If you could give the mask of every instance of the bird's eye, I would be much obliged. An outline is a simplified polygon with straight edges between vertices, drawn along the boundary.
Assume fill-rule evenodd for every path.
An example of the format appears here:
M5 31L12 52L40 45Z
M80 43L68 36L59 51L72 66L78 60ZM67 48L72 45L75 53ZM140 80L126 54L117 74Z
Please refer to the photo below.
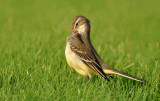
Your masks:
M76 26L78 26L78 23L76 23Z

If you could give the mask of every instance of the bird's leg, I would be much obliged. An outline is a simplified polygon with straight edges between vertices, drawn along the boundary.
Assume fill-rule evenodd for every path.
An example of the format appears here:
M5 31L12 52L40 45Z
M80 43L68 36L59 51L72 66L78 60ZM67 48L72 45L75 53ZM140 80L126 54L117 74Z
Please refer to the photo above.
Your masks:
M90 81L92 77L91 74L88 74L88 80L85 81L85 83L87 82L91 82Z
M91 74L88 74L88 78L82 85L86 84L87 82L87 85L90 81L92 77Z
M89 83L92 77L91 74L88 74L88 81Z

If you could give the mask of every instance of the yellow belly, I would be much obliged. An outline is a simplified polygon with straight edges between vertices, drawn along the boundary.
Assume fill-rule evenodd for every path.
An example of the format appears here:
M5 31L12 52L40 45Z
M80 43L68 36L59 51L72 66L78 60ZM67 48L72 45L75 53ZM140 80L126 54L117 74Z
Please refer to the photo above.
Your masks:
M65 54L67 62L69 65L71 67L75 69L75 71L82 75L87 75L95 72L88 67L78 58L76 54L71 51L69 45L67 45L65 50Z

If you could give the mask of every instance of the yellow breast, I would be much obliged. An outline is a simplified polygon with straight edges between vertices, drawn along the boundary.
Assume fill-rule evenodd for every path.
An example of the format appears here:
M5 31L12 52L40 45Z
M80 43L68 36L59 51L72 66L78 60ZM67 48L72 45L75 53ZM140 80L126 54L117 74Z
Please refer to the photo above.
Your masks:
M65 50L65 54L67 62L68 63L70 67L74 68L76 71L77 72L82 75L87 75L90 71L88 67L82 62L74 52L72 52L69 45L67 45Z

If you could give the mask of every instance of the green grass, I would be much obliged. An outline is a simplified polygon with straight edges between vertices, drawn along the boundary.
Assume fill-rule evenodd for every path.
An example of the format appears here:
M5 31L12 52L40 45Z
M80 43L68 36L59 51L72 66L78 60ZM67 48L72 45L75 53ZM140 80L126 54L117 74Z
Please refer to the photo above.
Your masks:
M160 16L159 9L160 11L159 0L131 0L97 1L93 1L79 0L81 1L72 0L72 2L67 1L41 0L0 0L0 100L39 100L69 100L67 101L76 100L100 100L104 101L117 100L135 100L133 101L141 100L145 101L146 100L160 100L160 24ZM93 45L105 62L106 62L119 70L144 79L148 81L148 85L118 76L114 76L114 79L109 82L100 77L94 76L92 80L87 84L82 86L82 84L87 78L80 75L73 70L67 65L64 54L66 42L66 37L71 34L71 25L73 17L79 15L85 15L91 22L91 38Z

